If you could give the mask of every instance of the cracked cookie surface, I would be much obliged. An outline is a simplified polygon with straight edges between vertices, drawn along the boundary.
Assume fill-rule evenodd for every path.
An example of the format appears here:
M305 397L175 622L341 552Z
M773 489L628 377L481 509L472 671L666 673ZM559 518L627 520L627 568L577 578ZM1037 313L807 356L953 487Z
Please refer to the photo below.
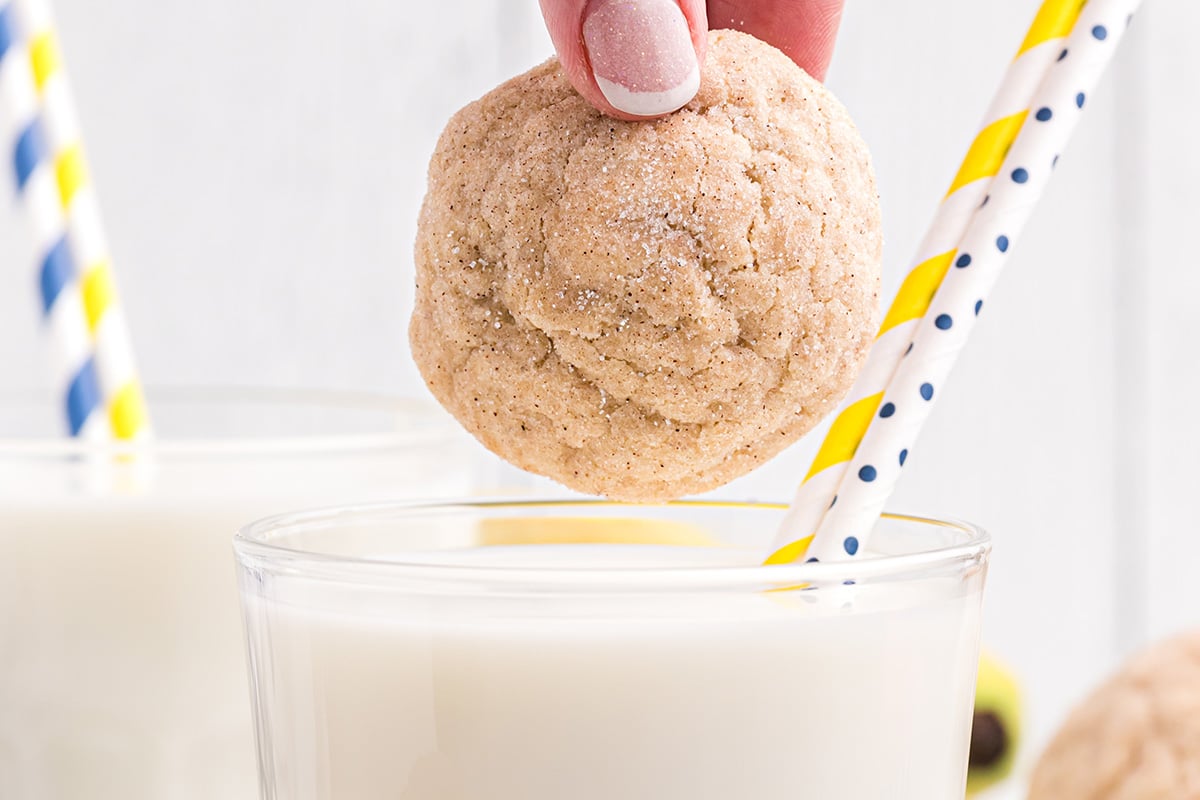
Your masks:
M875 331L881 250L878 197L867 150L845 110L828 91L777 50L741 32L713 31L700 92L683 110L655 122L628 123L602 116L574 92L554 59L510 81L456 113L441 136L432 160L416 243L417 292L410 337L415 360L432 392L483 444L512 463L581 491L626 500L663 500L716 488L769 459L816 424L848 390Z
M1094 691L1071 712L1038 761L1030 783L1028 800L1200 800L1200 631L1192 631L1154 645L1132 658L1119 672Z

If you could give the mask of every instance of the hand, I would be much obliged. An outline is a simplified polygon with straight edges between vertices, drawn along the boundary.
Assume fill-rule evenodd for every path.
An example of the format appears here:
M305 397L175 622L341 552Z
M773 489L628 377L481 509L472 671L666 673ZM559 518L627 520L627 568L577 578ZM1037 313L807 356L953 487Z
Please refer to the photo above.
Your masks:
M844 0L623 0L540 0L543 15L565 72L577 90L599 110L622 119L644 119L668 114L690 101L698 89L709 27L741 29L779 48L816 79L823 79L830 59Z

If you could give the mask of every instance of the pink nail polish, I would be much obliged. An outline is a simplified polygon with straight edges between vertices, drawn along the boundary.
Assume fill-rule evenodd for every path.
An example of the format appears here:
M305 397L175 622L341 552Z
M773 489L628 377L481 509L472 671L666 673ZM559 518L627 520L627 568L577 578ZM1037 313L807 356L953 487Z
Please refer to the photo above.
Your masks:
M590 6L583 24L583 37L596 81L605 98L616 108L631 115L654 116L676 110L692 99L698 90L700 79L698 62L684 13L674 0L596 0Z

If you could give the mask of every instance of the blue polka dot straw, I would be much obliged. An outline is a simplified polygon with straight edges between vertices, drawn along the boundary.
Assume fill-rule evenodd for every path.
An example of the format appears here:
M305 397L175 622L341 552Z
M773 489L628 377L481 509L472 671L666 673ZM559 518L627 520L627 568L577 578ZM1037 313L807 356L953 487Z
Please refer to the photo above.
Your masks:
M1061 153L1082 114L1078 99L1091 92L1111 59L1139 0L1089 0L1064 45L1068 55L1049 64L1034 94L1031 108L1050 110L1035 123L1022 126L989 188L990 202L972 214L955 251L970 255L969 267L948 271L916 325L910 356L899 363L881 395L881 402L894 404L895 414L871 419L835 491L840 499L836 507L824 512L806 554L823 561L851 557L867 550L870 533L899 477L911 448L976 320L976 315L1050 178L1054 159Z
M886 315L863 370L847 398L847 404L834 421L805 479L797 490L769 563L794 562L806 547L838 485L848 471L848 463L882 401L883 391L900 361L905 357L921 318L952 264L960 271L971 266L970 254L956 254L961 237L975 211L989 202L988 192L1000 169L1005 154L1031 112L1033 96L1044 73L1058 57L1080 13L1081 0L1044 0L1004 77L965 156L922 241L911 268Z
M60 387L63 411L70 434L80 437L134 439L148 433L148 419L122 311L118 302L108 252L83 150L77 120L48 7L43 0L0 0L0 97L14 130L3 131L16 187L31 220L37 255L36 272L42 308L55 353L56 385Z

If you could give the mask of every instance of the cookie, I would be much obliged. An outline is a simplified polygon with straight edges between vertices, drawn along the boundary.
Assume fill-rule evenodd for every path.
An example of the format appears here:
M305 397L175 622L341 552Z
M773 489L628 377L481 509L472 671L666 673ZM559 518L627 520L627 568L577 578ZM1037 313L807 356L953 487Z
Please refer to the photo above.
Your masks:
M659 121L623 122L598 113L573 90L554 59L510 81L455 114L442 134L431 162L415 249L417 289L410 334L413 356L432 393L483 444L508 461L583 492L634 501L659 501L712 489L749 471L783 450L830 412L849 388L875 332L881 255L880 210L868 151L847 113L830 92L777 50L744 33L713 31L699 93L685 108Z
M1200 632L1192 632L1153 646L1130 661L1120 672L1086 698L1071 714L1042 755L1034 769L1028 799L1033 800L1200 800Z

